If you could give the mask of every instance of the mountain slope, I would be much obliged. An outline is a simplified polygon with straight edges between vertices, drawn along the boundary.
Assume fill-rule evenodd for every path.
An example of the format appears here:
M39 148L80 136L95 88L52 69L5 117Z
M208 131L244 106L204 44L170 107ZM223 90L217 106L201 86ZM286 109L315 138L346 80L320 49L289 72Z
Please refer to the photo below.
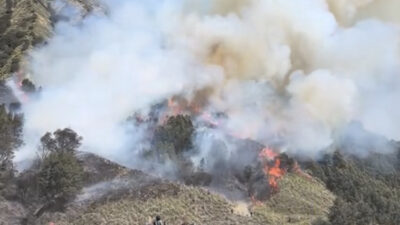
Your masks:
M112 197L115 193L91 203L88 207L76 208L71 212L64 214L45 214L36 224L43 224L52 220L57 224L139 224L144 224L156 215L161 215L168 224L182 224L186 222L190 224L255 224L309 224L317 218L326 218L330 208L333 204L334 196L319 182L315 180L309 180L294 174L289 174L280 181L281 190L268 201L264 203L256 204L240 202L232 202L220 195L199 187L192 187L174 183L164 182L151 184L138 188L128 188L124 192Z
M49 36L51 32L51 12L49 6L49 2L45 0L0 0L0 76L0 80L9 77L12 72L16 72L22 62L22 58L29 48L37 44L42 42L45 38Z

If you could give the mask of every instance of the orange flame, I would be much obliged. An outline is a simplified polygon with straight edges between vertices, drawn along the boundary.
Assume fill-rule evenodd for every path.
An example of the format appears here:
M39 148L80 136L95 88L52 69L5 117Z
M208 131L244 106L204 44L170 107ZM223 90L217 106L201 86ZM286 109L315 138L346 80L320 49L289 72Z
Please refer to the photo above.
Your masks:
M255 196L253 195L249 198L251 198L251 201L254 206L261 206L263 203L261 201L257 200Z
M178 103L176 102L171 98L169 99L168 100L168 107L171 112L172 115L175 116L179 114L181 114L182 110L182 109Z
M168 99L167 104L167 109L164 113L160 118L161 124L164 124L170 116L185 115L193 115L198 116L201 120L205 122L209 125L213 127L217 127L220 125L218 120L213 117L210 113L206 111L202 111L202 107L194 102L188 102L187 100L181 99L177 97L172 97Z
M169 117L178 115L183 114L184 109L181 106L178 101L177 101L172 97L173 98L169 98L167 102L167 111L166 111L160 116L159 121L160 124L165 124Z
M200 116L201 119L214 127L218 127L219 126L219 122L213 118L211 114L207 112L203 112Z
M15 87L14 94L16 94L16 96L21 103L25 103L29 101L29 97L27 93L23 90L23 76L21 72L17 72L19 73L16 73L14 81Z
M312 177L308 174L301 170L301 168L300 168L298 163L296 161L292 169L292 171L298 175L307 179L308 180L312 180Z
M281 163L279 157L278 159L278 154L271 149L269 148L265 148L259 153L259 157L262 159L263 165L263 170L264 174L268 177L268 181L270 186L274 191L278 191L278 180L287 172L283 169L279 167ZM272 167L271 165L271 160L273 163Z
M278 155L278 154L274 152L271 148L265 147L267 148L261 149L263 150L259 153L259 157L263 159L274 160Z

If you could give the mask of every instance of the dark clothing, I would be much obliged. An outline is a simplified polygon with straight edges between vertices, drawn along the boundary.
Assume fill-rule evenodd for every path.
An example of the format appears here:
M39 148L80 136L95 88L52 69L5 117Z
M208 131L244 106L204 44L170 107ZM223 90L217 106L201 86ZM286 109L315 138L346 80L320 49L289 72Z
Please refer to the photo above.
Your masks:
M165 223L160 220L156 221L154 221L153 225L167 225Z

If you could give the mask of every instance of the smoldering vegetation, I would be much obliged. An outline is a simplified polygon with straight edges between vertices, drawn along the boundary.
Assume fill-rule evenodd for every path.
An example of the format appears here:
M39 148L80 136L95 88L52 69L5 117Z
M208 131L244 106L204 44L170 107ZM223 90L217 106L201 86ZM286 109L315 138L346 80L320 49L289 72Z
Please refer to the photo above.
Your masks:
M218 192L231 200L244 200L255 204L271 200L280 193L279 182L286 177L297 176L306 182L322 182L337 197L327 217L314 222L318 224L399 224L399 129L397 125L400 109L396 104L400 96L399 17L390 10L400 5L394 1L342 1L324 0L274 1L270 0L138 1L116 0L93 3L78 1L79 8L65 1L56 1L53 6L54 34L46 41L35 30L42 27L27 26L45 16L46 25L50 14L38 14L33 9L22 22L21 30L7 29L22 3L11 6L6 0L5 27L0 27L4 37L0 41L6 51L2 56L0 65L6 73L15 72L13 77L0 87L8 94L0 96L1 102L8 105L0 108L2 141L0 185L3 199L17 202L27 209L21 220L28 223L47 213L66 210L77 202L91 201L98 205L121 201L121 196L145 197L169 195L176 196L181 183ZM26 62L20 63L20 55L32 45L37 45L26 58Z
M387 140L398 140L396 123L399 112L395 103L399 95L398 91L399 80L396 75L399 70L398 57L398 20L392 18L389 22L383 18L380 10L374 11L369 8L373 1L354 1L342 2L311 0L293 1L199 1L193 0L184 2L171 0L158 3L151 1L120 1L115 2L101 1L104 10L85 10L90 13L81 18L62 20L55 24L54 34L47 44L31 52L29 62L22 70L39 86L43 87L41 97L25 103L23 109L26 119L24 140L27 144L16 156L16 162L31 158L40 137L44 132L70 126L85 138L82 147L86 150L123 163L128 153L132 157L150 143L144 141L142 128L127 122L127 118L136 113L146 113L158 103L177 97L207 114L218 124L221 132L251 139L265 145L279 145L278 151L299 157L317 159L330 150L332 145L346 145L347 136L352 136L359 143L379 144L379 148L343 148L356 155L367 154L371 151L386 152L393 151ZM76 13L68 5L58 12L74 18ZM365 137L362 132L370 132L384 139ZM395 4L389 1L379 7L390 9ZM353 123L359 124L359 129L354 129ZM219 118L216 114L226 115ZM178 107L183 107L179 101Z

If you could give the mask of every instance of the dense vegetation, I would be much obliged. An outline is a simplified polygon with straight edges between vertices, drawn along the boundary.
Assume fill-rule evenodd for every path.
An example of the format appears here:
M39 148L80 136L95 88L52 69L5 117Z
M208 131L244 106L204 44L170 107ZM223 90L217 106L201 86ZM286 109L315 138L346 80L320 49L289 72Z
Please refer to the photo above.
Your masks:
M180 153L183 151L191 148L192 144L191 140L194 129L190 116L180 115L177 116L169 117L164 125L158 127L155 132L154 137L155 142L162 143L166 143L172 145L176 153Z
M50 200L56 199L65 202L75 195L79 191L81 187L83 172L83 170L76 157L75 152L80 145L81 139L73 130L66 128L68 129L58 130L52 134L46 133L41 139L42 159L40 163L40 167L38 173L38 182L40 194Z
M332 157L328 157L320 163L311 163L309 167L315 176L319 177L326 184L327 188L335 194L337 198L330 212L329 217L330 224L352 225L377 224L393 225L400 224L400 189L398 188L399 170L394 170L383 173L374 168L369 167L370 163L366 160L347 158L345 159L340 153L335 153Z
M25 0L21 1L11 0L0 1L0 80L9 77L11 73L18 71L22 62L22 57L28 49L35 45L43 42L45 38L49 35L51 26L50 16L50 12L48 12L48 1L33 1Z
M14 156L14 149L20 146L22 143L21 137L22 133L22 127L23 119L21 115L16 114L7 111L5 105L0 105L0 192L2 192L7 183L13 178L13 167L12 160Z
M336 199L330 209L328 219L315 220L314 224L334 225L393 224L400 224L400 175L400 152L389 156L375 155L365 159L359 159L352 157L345 157L337 152L331 156L327 156L319 162L310 162L305 165L311 172L313 176L323 181L328 189L335 194ZM40 157L29 170L23 172L17 177L13 177L12 159L16 148L22 144L21 140L23 119L21 115L8 112L5 106L0 106L0 161L1 165L0 182L0 188L16 184L15 198L27 205L32 205L35 210L35 217L40 217L45 211L54 210L59 210L80 191L82 187L84 174L82 165L76 156L76 151L80 147L82 138L72 130L68 128L45 134L42 138L38 151ZM191 140L195 129L189 116L178 115L168 118L164 124L158 126L155 130L152 142L152 148L148 156L156 157L160 160L173 160L188 172L191 166L185 164L185 159L181 157L185 151L193 147ZM311 199L317 194L311 191L301 204L301 195L294 194L292 190L284 190L290 186L286 183L279 194L269 200L268 206L274 216L280 208L287 210L282 202L291 202L302 205L301 210L305 209L304 204L313 209L309 212L317 210L311 207L316 203ZM376 160L389 160L382 163L390 168L383 171L374 167ZM195 185L197 180L202 180L197 176L184 178L185 182L193 178L196 182L188 182ZM27 92L35 90L33 86L26 80ZM304 217L308 220L324 214L324 210L314 216ZM279 215L279 222L283 218L293 220L293 216L288 217ZM305 186L313 184L306 181L300 181ZM293 186L293 190L298 189L300 186ZM286 200L274 201L281 197ZM308 212L303 215L313 215ZM265 210L263 211L256 211L262 214Z
M147 157L151 157L155 158L159 161L163 161L168 159L177 160L177 158L181 156L183 152L192 148L192 136L194 132L194 127L191 120L190 116L180 115L168 117L165 123L157 127L155 130L152 142L152 147L149 151L145 153Z
M45 211L58 211L63 210L66 203L70 200L74 198L77 193L81 190L84 172L81 163L76 156L76 152L80 145L82 138L70 129L67 128L62 130L58 130L53 133L46 133L41 139L41 144L38 150L39 157L30 169L24 171L16 178L17 190L16 196L19 202L33 209L27 218L29 223L32 223L36 218L41 216Z

